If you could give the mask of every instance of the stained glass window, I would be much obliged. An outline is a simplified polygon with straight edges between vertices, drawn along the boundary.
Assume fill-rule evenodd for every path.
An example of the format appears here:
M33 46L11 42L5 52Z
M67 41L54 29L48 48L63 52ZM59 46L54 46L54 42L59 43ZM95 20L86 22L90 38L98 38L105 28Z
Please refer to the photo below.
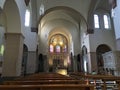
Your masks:
M64 45L63 50L63 52L67 52L67 47L68 46Z
M58 54L61 50L60 51L60 46L58 45L56 45L56 51Z
M50 46L50 52L54 52L54 48L52 44Z

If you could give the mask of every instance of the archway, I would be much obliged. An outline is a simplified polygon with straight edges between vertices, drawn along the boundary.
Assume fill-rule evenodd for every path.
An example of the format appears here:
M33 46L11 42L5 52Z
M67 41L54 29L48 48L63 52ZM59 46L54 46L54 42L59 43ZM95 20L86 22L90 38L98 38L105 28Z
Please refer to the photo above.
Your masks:
M49 47L49 51L48 49L49 55L48 54L49 58L49 65L50 71L55 72L59 72L60 73L64 71L62 70L66 71L64 73L68 72L67 71L68 65L68 41L66 37L64 35L60 34L56 34L52 36L51 36L49 40L49 45L48 43Z
M27 68L27 64L28 54L28 48L24 43L23 47L23 51L22 64L22 68L21 75L26 75Z
M38 51L39 55L40 53L46 56L48 58L45 60L46 64L49 60L48 52L49 54L48 49L49 49L48 45L49 47L49 42L50 38L56 34L60 34L65 36L68 41L68 55L69 60L72 60L70 59L73 58L73 62L69 61L67 62L71 62L68 64L75 64L71 66L73 67L68 69L70 70L68 71L73 70L71 71L75 71L79 70L77 68L77 56L80 52L81 50L80 46L81 48L81 36L80 38L81 33L85 32L85 31L87 28L87 24L85 18L77 11L69 7L61 6L57 6L52 8L51 8L47 10L46 11L44 15L40 17L39 27L37 28L39 28L38 32L39 40ZM50 71L55 71L51 69L50 69ZM72 57L71 56L71 51L72 53ZM46 68L48 68L47 66Z
M102 74L101 73L103 72L104 68L104 62L102 54L106 53L107 52L111 51L110 47L104 44L102 44L98 46L96 50L96 56L98 69L98 73Z
M81 68L82 71L87 73L88 71L89 66L88 65L88 57L87 53L88 53L86 46L83 46L82 49L82 55Z
M73 51L73 56L75 53L76 57L80 52L81 47L80 42L81 42L81 38L77 39L76 38L80 37L81 32L86 32L87 28L87 24L85 18L77 11L69 7L61 6L57 6L52 8L51 8L47 10L46 11L44 15L42 16L40 16L40 20L38 28L39 28L38 31L39 38L41 46L40 44L38 48L39 53L47 54L46 53L48 52L45 52L46 50L45 46L47 45L46 43L48 39L49 34L50 34L54 29L56 34L56 32L58 33L62 31L60 30L64 30L64 32L62 32L63 35L65 33L67 37L70 37L71 43L70 43L71 45L73 41L73 45L74 44L72 49ZM43 50L44 47L44 52Z
M6 35L5 44L5 49L4 58L3 65L2 76L20 76L21 74L22 55L23 43L23 39L24 39L21 33L21 23L19 10L15 0L6 0L4 6L3 10L5 14L5 22L6 20L5 27L5 37ZM13 10L14 12L14 13L12 12ZM9 72L10 71L12 72Z

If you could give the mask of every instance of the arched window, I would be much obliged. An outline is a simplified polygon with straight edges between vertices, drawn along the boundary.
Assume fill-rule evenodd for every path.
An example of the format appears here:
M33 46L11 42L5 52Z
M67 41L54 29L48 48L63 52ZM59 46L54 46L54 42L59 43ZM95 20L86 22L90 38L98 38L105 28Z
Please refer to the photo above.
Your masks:
M68 46L64 45L63 50L63 52L67 52L67 47Z
M59 45L56 45L56 52L59 53L60 53L61 50Z
M97 14L94 14L94 24L95 28L99 28L99 18Z
M49 52L52 53L50 52L59 53L64 53L65 51L65 54L68 50L68 44L67 46L68 42L65 36L64 36L60 34L56 34L52 36L49 42Z
M103 15L104 24L104 28L107 29L109 28L109 24L108 17L107 15Z
M98 11L100 10L98 10L94 15L94 28L96 29L103 30L107 30L111 29L111 22L109 13L103 10ZM96 13L97 13L97 14L96 15Z
M52 44L50 46L50 52L54 52L54 48Z
M28 27L29 27L30 23L30 10L27 9L25 13L25 26Z

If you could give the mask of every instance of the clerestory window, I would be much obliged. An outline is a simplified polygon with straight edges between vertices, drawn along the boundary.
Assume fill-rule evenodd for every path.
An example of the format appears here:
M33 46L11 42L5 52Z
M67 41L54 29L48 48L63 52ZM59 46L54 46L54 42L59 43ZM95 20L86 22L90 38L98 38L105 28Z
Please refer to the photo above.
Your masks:
M30 23L30 11L27 9L25 13L25 26L28 27L29 27Z
M97 14L95 14L94 17L94 24L95 28L99 28L99 18Z

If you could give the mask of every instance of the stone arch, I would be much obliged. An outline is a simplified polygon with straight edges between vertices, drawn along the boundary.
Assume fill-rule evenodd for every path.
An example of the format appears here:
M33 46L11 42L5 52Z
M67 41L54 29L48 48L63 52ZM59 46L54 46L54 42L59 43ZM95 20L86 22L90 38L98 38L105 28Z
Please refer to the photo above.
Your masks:
M15 0L6 0L4 5L3 10L5 14L5 39L6 37L5 42L5 51L4 56L3 67L2 76L20 76L21 74L22 62L23 44L24 40L23 40L24 38L22 34L21 33L21 25L20 14L19 9L17 5ZM11 59L11 63L10 61ZM9 71L8 69L9 67ZM9 72L10 71L12 72Z
M98 74L100 71L104 66L104 62L102 54L106 53L107 52L111 51L111 49L108 45L104 44L99 45L96 49L96 57L98 69Z
M26 75L27 71L27 65L28 53L28 48L26 44L24 44L23 47L23 53L22 62L22 66L21 75Z
M88 72L88 67L89 69L88 62L88 51L86 46L84 45L83 44L82 51L82 57L81 66L81 70L84 72Z
M50 33L49 31L48 42L47 44L49 45L49 42L50 38L56 34L60 34L64 36L67 40L68 46L68 51L70 54L70 48L71 48L70 44L72 41L72 37L68 30L67 30L64 28L60 28L59 27L60 31L57 31L57 28L54 28Z
M16 0L6 0L5 4L4 5L4 9L3 9L5 13L6 17L6 23L7 21L6 25L7 29L6 27L6 32L9 33L21 33L21 23L19 10L17 5L15 1ZM14 10L14 14L13 12Z
M47 10L46 11L45 13L42 17L41 15L39 21L38 25L39 23L38 28L39 26L38 32L39 38L44 37L40 40L42 41L40 42L46 43L47 41L44 40L49 40L48 39L49 33L54 30L54 29L60 27L58 28L63 28L67 29L63 32L70 32L68 33L67 33L71 41L71 47L72 47L72 41L74 45L73 46L75 48L71 49L75 52L72 53L76 55L79 53L80 53L80 43L81 39L80 41L81 38L76 40L78 40L79 41L75 42L77 37L78 34L78 38L80 36L80 32L86 32L87 28L87 24L85 18L77 11L69 7L62 6L58 6L56 7L51 8ZM44 53L46 53L44 49L44 51L40 50L38 50ZM74 29L74 34L77 34L75 35L77 36L73 35L73 31ZM43 40L42 40L45 37L47 39ZM47 45L45 44L46 45L41 45L43 46ZM57 31L59 32L58 29Z
M86 55L88 52L88 51L85 45L82 47L82 55Z
M39 19L39 23L44 18L44 16L53 11L55 11L55 10L64 10L64 11L67 11L68 14L71 16L74 17L75 20L77 20L77 21L79 20L82 19L82 22L84 22L86 24L86 27L88 27L86 19L82 16L82 14L79 13L79 12L73 9L74 9L66 6L56 6L56 7L53 7L46 10L45 12L44 15L41 16ZM79 19L76 17L76 14L79 17ZM71 12L72 12L72 13ZM71 13L71 14L70 13ZM73 14L74 13L74 14Z

